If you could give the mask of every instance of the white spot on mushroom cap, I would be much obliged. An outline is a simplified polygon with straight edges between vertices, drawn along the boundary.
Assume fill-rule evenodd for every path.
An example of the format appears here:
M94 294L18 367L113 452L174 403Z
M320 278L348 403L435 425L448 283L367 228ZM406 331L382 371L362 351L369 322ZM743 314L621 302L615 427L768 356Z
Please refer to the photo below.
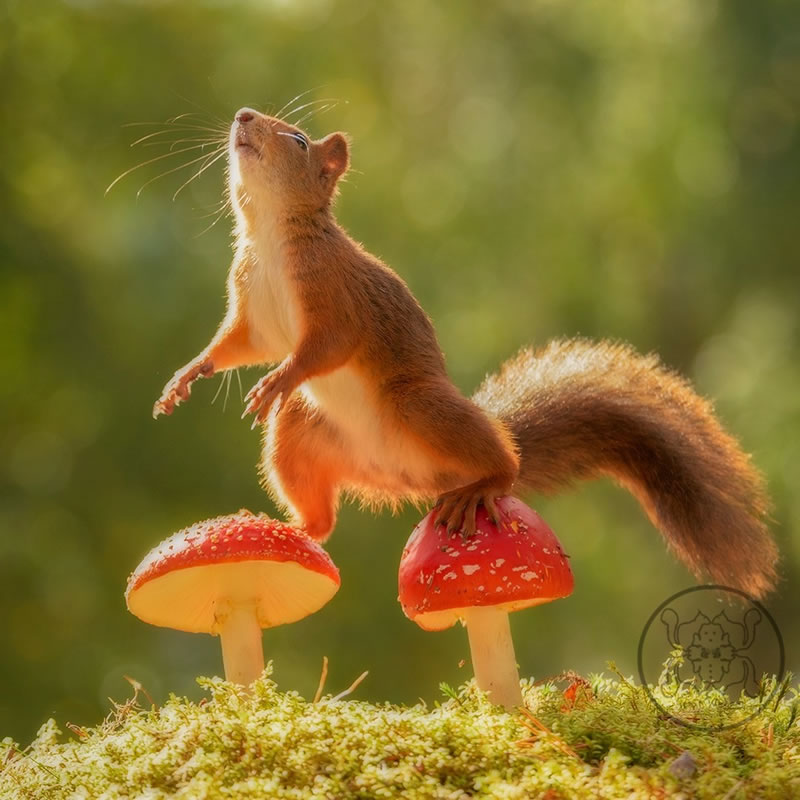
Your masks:
M505 562L505 558L499 558L494 562L493 566L497 568L501 567Z
M443 580L445 581L449 580L453 580L457 578L457 573L453 571L451 571L444 575Z
M529 581L535 578L538 578L538 573L531 571L523 572L520 577L524 580Z
M473 574L480 569L480 565L476 564L472 565L463 565L462 570L464 574L468 576Z

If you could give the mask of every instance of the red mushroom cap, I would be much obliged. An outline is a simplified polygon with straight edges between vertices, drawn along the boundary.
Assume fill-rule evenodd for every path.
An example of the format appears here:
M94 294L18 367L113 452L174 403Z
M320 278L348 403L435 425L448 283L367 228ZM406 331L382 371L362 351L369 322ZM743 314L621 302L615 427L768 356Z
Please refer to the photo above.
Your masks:
M465 610L479 606L499 606L509 612L568 596L573 590L573 575L557 537L535 512L516 498L508 496L496 502L501 518L498 527L491 523L483 506L477 510L475 536L465 540L459 532L448 534L445 527L434 525L435 511L430 512L414 530L403 552L399 572L399 600L405 615L427 630L441 630L451 626L464 616Z
M338 570L328 555L314 540L289 524L243 510L236 514L203 521L178 532L150 551L129 579L126 591L127 606L132 613L149 623L191 632L215 632L220 604L244 602L257 603L260 626L264 628L299 620L322 607L338 590L340 583Z

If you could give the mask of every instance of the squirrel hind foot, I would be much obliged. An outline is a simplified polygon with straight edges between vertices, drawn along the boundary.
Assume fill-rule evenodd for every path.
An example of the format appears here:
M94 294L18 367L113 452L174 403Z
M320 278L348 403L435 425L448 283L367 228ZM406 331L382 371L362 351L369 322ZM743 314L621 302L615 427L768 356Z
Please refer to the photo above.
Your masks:
M496 525L499 520L499 513L495 501L508 492L506 489L488 485L482 481L441 494L436 505L437 511L434 524L446 526L448 534L460 531L464 538L469 538L476 533L476 518L478 506L483 505L491 521Z
M305 533L313 540L320 544L324 544L330 537L333 531L333 524L325 523L321 523L306 522L299 520L294 520L293 523L298 529Z

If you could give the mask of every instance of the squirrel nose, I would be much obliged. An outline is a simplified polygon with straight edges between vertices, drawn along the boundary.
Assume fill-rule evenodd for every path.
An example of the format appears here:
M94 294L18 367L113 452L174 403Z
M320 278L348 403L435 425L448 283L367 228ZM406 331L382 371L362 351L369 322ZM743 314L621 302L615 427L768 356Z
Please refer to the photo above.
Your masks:
M255 116L255 112L248 108L243 108L238 111L235 116L235 120L240 123L245 123L249 122L253 120Z

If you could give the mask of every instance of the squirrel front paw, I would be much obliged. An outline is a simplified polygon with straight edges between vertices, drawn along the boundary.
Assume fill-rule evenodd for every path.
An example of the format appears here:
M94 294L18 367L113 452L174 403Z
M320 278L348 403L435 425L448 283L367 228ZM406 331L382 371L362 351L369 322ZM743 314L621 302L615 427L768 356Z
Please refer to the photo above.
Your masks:
M154 404L152 417L156 418L162 414L170 415L176 406L189 398L191 391L191 384L200 377L208 377L214 373L214 367L210 358L192 363L177 371L173 377L166 385L159 400Z
M255 428L259 424L265 421L272 407L277 403L276 413L278 413L284 401L295 388L287 372L279 368L262 377L252 388L245 397L246 406L242 418L254 412L255 416L251 428Z

